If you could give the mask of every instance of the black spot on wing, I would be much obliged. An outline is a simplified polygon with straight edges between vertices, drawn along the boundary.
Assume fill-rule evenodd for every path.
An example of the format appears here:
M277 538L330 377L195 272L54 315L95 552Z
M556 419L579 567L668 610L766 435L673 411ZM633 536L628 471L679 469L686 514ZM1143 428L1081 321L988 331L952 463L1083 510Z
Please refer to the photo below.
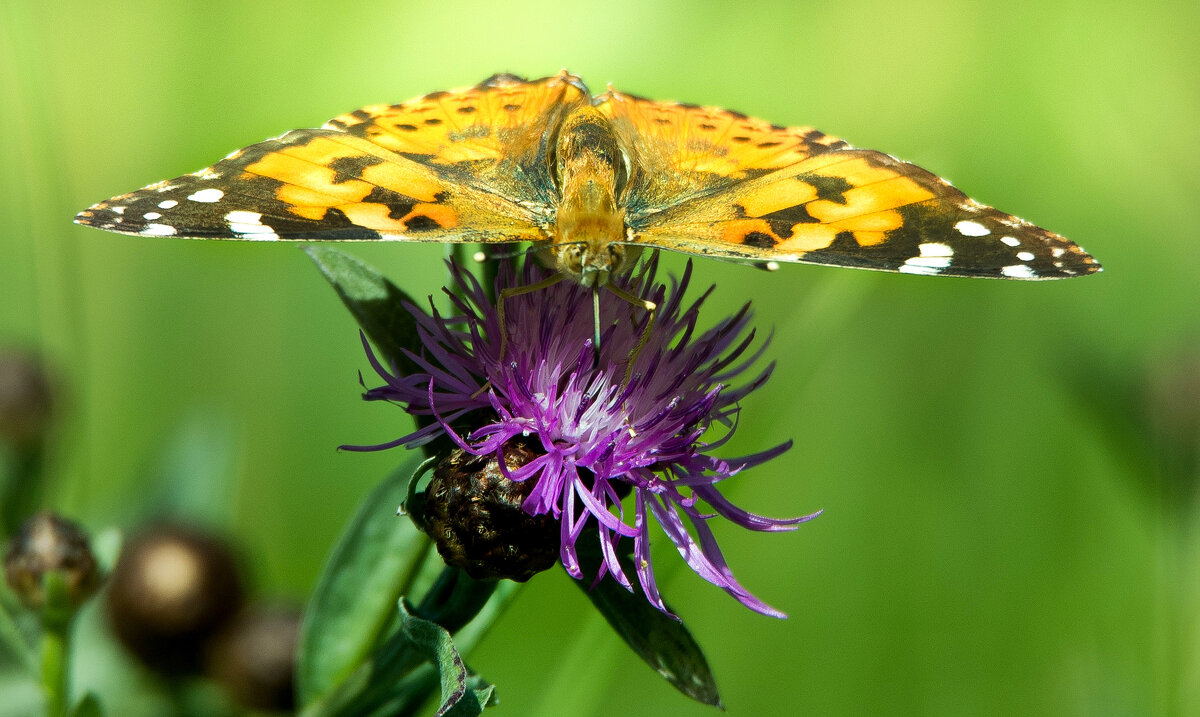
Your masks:
M388 217L399 220L409 214L418 202L414 199L383 188L376 186L363 199L363 203L373 203L388 206Z
M369 167L385 163L383 159L372 155L365 154L360 156L344 157L338 157L329 162L327 166L335 172L334 183L340 183L361 178L364 170Z
M810 215L805 205L796 205L763 215L761 218L767 220L777 235L785 240L793 235L793 227L798 224L817 223L819 221Z
M796 179L810 185L815 188L818 199L830 201L844 205L848 202L843 194L855 186L843 177L807 173L796 176Z
M406 229L411 232L417 232L425 230L430 230L442 228L438 222L429 216L419 214L408 218L405 222Z
M769 249L775 246L777 243L775 239L766 233L754 231L747 234L742 241L743 244L754 247L764 249Z
M412 161L425 165L432 164L436 157L436 155L427 153L403 152L399 152L398 154L403 157Z

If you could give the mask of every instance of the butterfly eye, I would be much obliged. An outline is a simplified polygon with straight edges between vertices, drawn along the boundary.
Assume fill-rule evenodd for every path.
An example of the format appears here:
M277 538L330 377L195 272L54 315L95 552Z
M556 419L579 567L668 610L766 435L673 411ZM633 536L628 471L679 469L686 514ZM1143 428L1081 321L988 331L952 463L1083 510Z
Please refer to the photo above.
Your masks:
M622 267L625 253L623 245L611 244L607 248L609 259L609 270L614 272L618 270Z

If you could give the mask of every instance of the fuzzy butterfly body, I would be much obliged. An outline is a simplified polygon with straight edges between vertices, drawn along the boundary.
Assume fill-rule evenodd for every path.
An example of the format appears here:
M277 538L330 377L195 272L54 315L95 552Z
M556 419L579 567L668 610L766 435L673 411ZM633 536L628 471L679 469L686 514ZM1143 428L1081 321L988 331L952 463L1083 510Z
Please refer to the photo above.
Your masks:
M1101 266L1073 241L975 201L930 172L877 151L859 149L808 127L780 127L727 110L645 99L611 90L593 97L579 78L566 73L531 81L499 74L474 87L430 94L400 104L368 106L330 120L320 129L299 129L234 152L210 167L95 204L75 217L78 223L116 232L152 236L265 241L379 240L500 243L529 241L541 246L546 262L586 285L601 286L633 264L642 248L659 248L752 263L801 262L917 274L1020 279L1054 279L1096 273Z

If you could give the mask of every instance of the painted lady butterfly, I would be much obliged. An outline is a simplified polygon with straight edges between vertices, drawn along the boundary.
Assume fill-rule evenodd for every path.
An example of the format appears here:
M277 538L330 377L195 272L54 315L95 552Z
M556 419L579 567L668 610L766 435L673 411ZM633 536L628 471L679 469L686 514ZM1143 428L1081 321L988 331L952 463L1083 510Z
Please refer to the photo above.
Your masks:
M727 110L648 100L611 90L594 97L578 78L565 72L532 82L509 74L495 75L474 87L430 94L401 104L368 106L330 120L321 129L300 129L234 152L210 167L98 203L75 217L78 223L121 233L210 239L312 241L376 240L501 243L527 241L539 245L548 264L588 286L602 286L633 263L643 247L660 248L753 263L802 262L916 274L1019 279L1057 279L1098 272L1101 266L1076 243L974 200L930 172L876 151L859 149L808 127L780 127Z

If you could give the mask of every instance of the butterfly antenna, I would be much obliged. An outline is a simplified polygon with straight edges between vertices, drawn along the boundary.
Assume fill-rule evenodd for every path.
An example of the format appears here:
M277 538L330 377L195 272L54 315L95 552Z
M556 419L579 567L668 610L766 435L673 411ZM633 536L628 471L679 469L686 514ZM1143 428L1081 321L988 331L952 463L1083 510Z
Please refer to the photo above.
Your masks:
M505 301L513 297L541 290L552 286L565 278L563 274L559 273L550 276L543 280L530 285L506 288L501 290L497 299L497 317L501 339L499 359L502 363L506 355L508 336L505 313ZM487 381L470 397L474 399L481 395L491 386L491 382Z

